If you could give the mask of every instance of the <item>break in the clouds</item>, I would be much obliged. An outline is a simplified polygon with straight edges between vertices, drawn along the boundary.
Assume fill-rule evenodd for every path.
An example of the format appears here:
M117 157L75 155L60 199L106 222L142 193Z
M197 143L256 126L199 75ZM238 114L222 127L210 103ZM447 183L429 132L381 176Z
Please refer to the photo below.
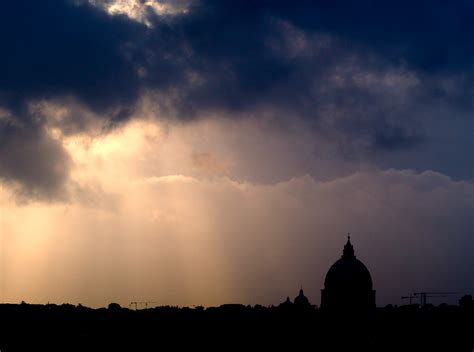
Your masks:
M374 272L374 280L383 304L402 293L387 275L405 278L403 290L437 288L472 291L471 283L472 214L474 78L474 6L472 1L358 1L324 1L121 0L18 0L3 4L0 14L0 179L4 219L1 230L11 247L4 254L3 296L9 299L47 300L48 288L74 278L78 279L55 298L83 300L103 304L90 287L110 276L117 293L123 297L151 294L171 303L213 303L233 300L275 302L293 286L308 282L315 303L325 269L340 249L339 235L351 231L360 236L356 248ZM431 263L443 273L437 277L430 271L410 271L410 267L424 267L415 253L430 247ZM142 277L153 264L161 268L149 287ZM158 289L161 281L174 289L176 302ZM192 280L200 275L211 291L199 292ZM65 263L50 278L44 276L55 260ZM282 282L262 279L266 274L283 272ZM120 256L130 257L131 266L120 271ZM136 292L123 290L124 283L136 280ZM39 280L45 287L25 284ZM26 271L31 260L37 269ZM104 271L87 270L89 264ZM51 250L52 243L65 243ZM285 278L298 277L298 283ZM147 253L140 262L141 250Z
M126 15L131 19L139 22L151 28L153 24L149 17L153 15L164 16L170 16L188 13L187 4L190 4L185 0L164 1L152 0L108 0L89 0L88 3L101 9L112 15Z

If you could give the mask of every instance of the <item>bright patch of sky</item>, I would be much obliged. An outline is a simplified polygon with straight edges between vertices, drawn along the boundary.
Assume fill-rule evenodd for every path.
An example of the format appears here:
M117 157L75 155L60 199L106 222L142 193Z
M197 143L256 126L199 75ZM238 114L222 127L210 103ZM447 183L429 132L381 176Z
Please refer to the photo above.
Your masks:
M89 0L89 3L100 8L101 8L111 15L125 15L132 19L145 25L152 28L152 24L148 16L155 14L161 16L184 14L188 12L188 2L180 1L172 1L174 2L151 0L113 0L109 1L105 0Z

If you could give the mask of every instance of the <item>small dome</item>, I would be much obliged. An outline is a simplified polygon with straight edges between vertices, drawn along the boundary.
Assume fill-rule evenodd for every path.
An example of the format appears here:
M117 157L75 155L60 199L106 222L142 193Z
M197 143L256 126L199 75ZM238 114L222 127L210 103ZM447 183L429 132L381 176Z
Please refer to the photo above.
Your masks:
M304 306L309 306L310 304L309 300L307 298L304 294L303 289L300 289L299 295L295 297L294 302L295 305Z

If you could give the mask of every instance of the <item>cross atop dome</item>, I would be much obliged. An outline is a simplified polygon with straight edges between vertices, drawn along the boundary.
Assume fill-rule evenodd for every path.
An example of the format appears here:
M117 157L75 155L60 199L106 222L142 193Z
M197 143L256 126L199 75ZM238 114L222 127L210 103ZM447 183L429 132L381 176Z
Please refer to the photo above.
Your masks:
M354 251L354 249L350 241L350 233L348 233L348 237L347 242L344 247L343 252L342 258L355 258Z

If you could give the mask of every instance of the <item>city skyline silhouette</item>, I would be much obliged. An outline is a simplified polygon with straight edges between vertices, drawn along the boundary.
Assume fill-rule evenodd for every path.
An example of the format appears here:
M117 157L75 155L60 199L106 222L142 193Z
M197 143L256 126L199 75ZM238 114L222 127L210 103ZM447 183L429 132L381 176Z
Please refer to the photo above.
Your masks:
M473 351L472 300L474 293L474 45L474 1L466 0L405 1L239 0L4 0L0 20L0 352L20 350L148 350L219 349L353 350L374 351Z

